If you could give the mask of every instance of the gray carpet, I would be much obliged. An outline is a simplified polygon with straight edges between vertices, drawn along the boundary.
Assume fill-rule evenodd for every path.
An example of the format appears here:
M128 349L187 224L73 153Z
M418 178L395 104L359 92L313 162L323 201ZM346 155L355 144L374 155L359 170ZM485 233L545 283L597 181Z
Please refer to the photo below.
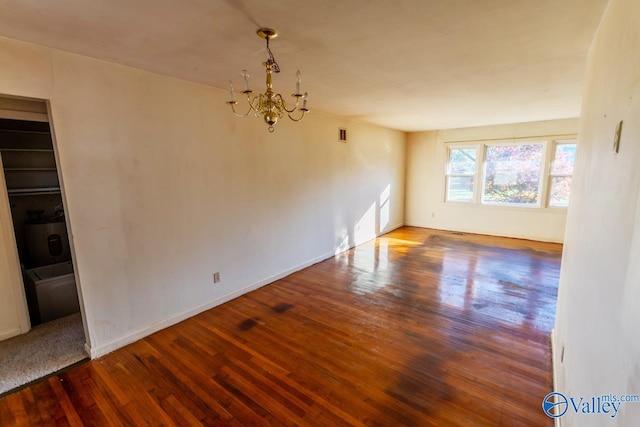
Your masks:
M80 313L76 313L32 328L28 333L0 342L0 394L48 375L88 357L84 351L85 338Z

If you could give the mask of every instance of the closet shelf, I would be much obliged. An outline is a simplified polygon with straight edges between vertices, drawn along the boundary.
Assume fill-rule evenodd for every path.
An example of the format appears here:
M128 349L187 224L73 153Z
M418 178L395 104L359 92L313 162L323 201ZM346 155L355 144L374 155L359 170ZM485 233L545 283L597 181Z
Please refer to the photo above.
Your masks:
M19 168L11 167L7 167L9 168L4 168L5 171L56 171L56 168L44 167L23 167L25 168L17 167Z
M17 133L30 134L49 135L52 133L49 131L40 131L32 130L12 129L0 129L0 132Z
M53 149L41 148L1 148L0 146L0 151L9 152L53 152Z
M56 194L60 193L60 187L40 187L36 188L12 189L7 189L9 196L26 196L33 195L52 194Z

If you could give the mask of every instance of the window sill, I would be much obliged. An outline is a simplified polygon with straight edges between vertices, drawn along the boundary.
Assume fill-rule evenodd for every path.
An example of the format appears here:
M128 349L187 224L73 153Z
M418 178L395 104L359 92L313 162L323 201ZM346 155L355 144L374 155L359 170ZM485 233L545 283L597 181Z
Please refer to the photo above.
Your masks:
M464 202L444 201L443 204L448 207L456 207L473 208L508 211L527 212L547 213L566 214L568 209L567 207L550 207L528 206L518 206L503 204L483 204L472 202Z

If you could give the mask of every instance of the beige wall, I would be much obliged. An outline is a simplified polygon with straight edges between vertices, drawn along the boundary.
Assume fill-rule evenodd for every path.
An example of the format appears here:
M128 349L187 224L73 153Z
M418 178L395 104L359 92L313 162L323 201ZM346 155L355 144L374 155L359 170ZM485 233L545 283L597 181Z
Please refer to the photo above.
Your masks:
M444 174L447 151L444 143L456 141L474 141L576 134L578 127L578 119L561 120L494 126L413 133L409 134L407 147L406 214L405 221L406 225L530 239L543 241L562 242L564 233L566 209L546 208L537 209L472 205L464 203L444 203L445 178Z
M0 94L49 99L74 246L92 353L98 355L325 258L346 247L403 224L405 134L312 111L299 125L283 120L270 135L264 123L254 118L238 119L225 106L225 91L37 46L0 38ZM337 141L338 127L348 127L350 140L345 144ZM1 317L0 334L16 326ZM220 271L222 283L212 285L212 274ZM1 276L0 294L8 289L7 278ZM3 227L0 243L7 245L10 239ZM2 225L10 221L5 210L0 210ZM10 267L0 255L0 272Z
M574 397L588 397L611 393L620 394L640 394L640 93L640 3L636 0L611 0L590 51L580 129L580 146L577 157L573 191L568 215L554 339L554 361L558 391ZM637 426L640 419L640 403L625 403L616 417L578 414L570 409L562 419L562 426ZM619 120L624 120L619 154L611 152L614 133Z

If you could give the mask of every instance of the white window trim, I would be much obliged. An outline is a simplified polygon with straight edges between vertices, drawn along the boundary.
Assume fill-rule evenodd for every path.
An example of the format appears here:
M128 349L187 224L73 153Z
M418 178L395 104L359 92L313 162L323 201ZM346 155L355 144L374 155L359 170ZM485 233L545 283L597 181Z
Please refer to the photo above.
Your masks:
M455 143L447 144L445 166L445 177L444 181L445 185L444 192L444 200L446 203L465 204L477 204L477 194L479 189L478 178L479 174L478 173L481 153L479 145L475 144ZM449 169L452 149L464 149L466 148L472 148L476 149L476 157L475 174L449 174ZM474 176L473 197L471 201L449 201L448 199L449 177L463 177Z
M441 201L447 204L473 206L489 208L537 210L566 211L567 206L550 206L551 177L570 176L574 175L551 174L551 169L557 144L578 144L577 135L566 134L568 135L538 136L492 140L462 141L444 141L445 150L444 169L444 187ZM538 143L543 145L543 157L541 161L540 176L537 203L529 205L510 203L497 203L483 202L483 190L485 175L487 146L510 145L519 144L524 145ZM468 174L449 174L450 153L452 148L476 148L476 167L474 179L473 201L447 201L449 176L472 176Z
M493 206L517 208L531 209L542 208L542 199L544 194L542 190L544 179L545 162L547 150L547 141L541 140L529 140L527 141L511 141L507 142L503 141L495 143L488 142L483 144L483 152L482 183L482 188L484 189L484 181L486 178L486 159L487 147L522 145L542 145L543 154L540 166L539 181L537 196L537 202L533 204L507 203L495 202L484 202L484 191L479 195L480 199L480 204L484 206Z
M566 210L569 206L551 206L551 197L552 179L556 177L573 177L573 174L558 174L552 173L552 169L555 158L555 153L558 145L576 145L577 150L577 137L574 138L558 138L551 141L552 148L549 151L548 169L547 178L547 188L545 200L546 206L548 209L559 210ZM574 167L575 169L575 162Z

